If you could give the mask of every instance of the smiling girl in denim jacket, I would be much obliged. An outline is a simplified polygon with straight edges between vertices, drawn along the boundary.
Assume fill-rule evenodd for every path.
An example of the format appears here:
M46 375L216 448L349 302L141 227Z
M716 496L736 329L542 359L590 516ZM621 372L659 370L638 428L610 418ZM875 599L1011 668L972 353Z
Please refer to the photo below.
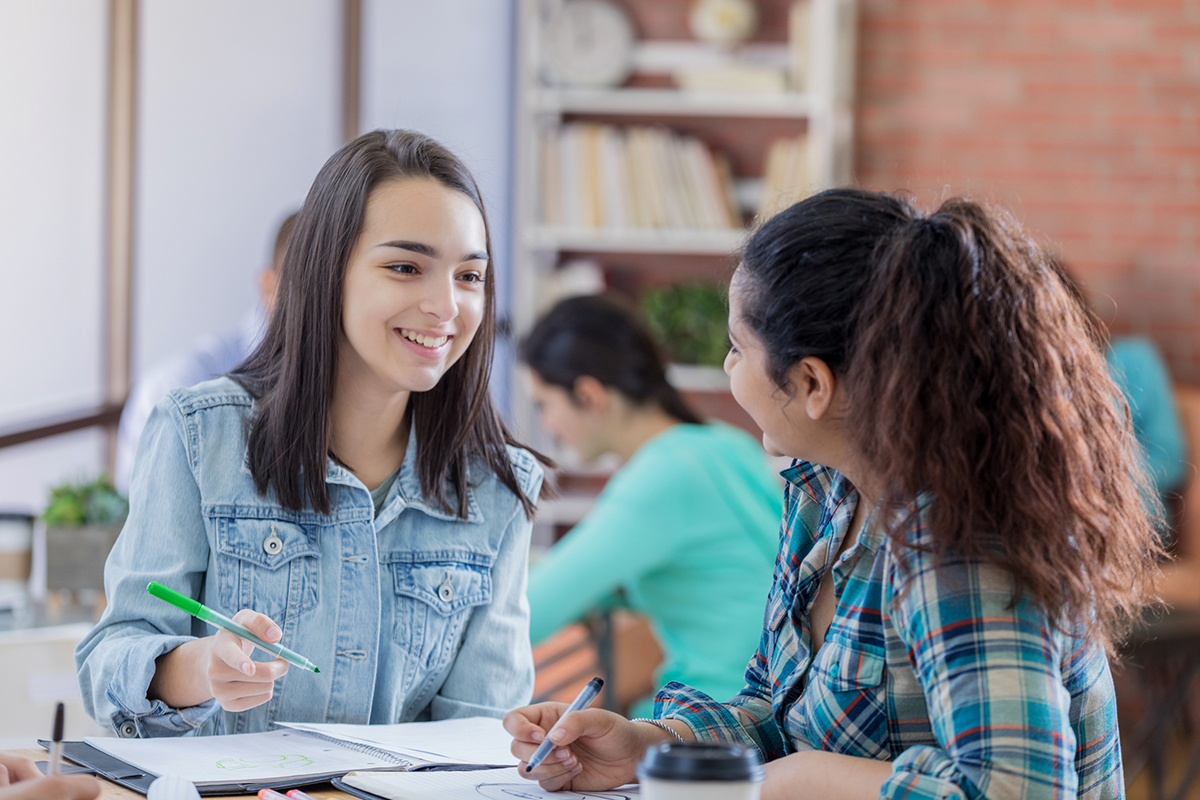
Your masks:
M498 716L529 699L533 680L525 574L531 518L543 481L539 457L516 445L491 404L488 381L495 330L495 282L488 229L478 188L460 160L434 141L408 131L376 131L348 143L323 166L303 206L280 275L279 299L260 347L230 376L173 392L158 405L142 437L131 482L129 519L105 567L106 613L75 653L88 713L125 737L253 732L279 721L386 723L477 715ZM154 579L231 616L267 641L280 641L321 667L319 675L296 669L145 594Z

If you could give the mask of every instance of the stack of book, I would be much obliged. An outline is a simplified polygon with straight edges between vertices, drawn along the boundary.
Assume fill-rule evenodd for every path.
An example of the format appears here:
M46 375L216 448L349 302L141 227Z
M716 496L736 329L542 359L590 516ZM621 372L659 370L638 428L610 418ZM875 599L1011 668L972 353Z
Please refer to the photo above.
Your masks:
M570 229L741 229L743 220L734 196L732 175L727 161L698 139L658 127L622 127L593 123L570 123L547 132L542 141L542 223L548 227Z
M809 165L809 152L807 136L803 135L793 139L780 139L771 143L767 155L761 200L756 215L758 220L763 221L812 193L812 184Z

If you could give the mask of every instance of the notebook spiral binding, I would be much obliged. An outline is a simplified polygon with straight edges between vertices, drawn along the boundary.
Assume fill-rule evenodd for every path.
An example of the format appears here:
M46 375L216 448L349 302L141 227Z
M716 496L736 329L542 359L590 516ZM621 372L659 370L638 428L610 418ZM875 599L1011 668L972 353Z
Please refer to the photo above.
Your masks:
M314 737L324 741L332 743L344 748L367 755L379 760L387 761L404 770L412 770L416 765L411 761L405 759L392 752L367 744L334 737L308 730L302 730L305 735Z

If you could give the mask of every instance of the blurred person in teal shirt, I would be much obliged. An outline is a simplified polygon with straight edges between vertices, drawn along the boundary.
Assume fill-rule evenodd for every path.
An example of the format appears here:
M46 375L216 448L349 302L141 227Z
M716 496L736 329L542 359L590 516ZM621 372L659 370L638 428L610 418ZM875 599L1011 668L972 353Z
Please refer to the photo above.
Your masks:
M1147 339L1139 337L1117 337L1112 340L1106 357L1112 377L1122 390L1129 404L1135 433L1143 449L1147 467L1161 496L1180 489L1186 474L1186 446L1170 377L1162 358L1154 344Z
M713 696L730 697L744 686L744 670L757 645L766 595L771 583L782 502L781 485L759 443L747 433L720 423L703 423L667 381L663 361L649 331L631 311L606 297L577 297L562 301L541 319L521 345L521 358L530 368L531 391L544 428L587 463L611 451L624 463L607 484L590 512L530 572L531 639L537 643L611 599L619 588L628 607L648 617L666 657L655 675L655 685L674 680L701 687ZM630 716L649 716L651 696L634 703Z
M1110 338L1106 359L1110 375L1122 392L1129 406L1135 435L1143 451L1146 469L1152 478L1161 499L1182 488L1187 469L1186 441L1175 399L1172 381L1158 348L1147 338L1136 336L1118 336ZM1093 296L1070 269L1060 259L1053 259L1053 266L1078 300L1094 308Z

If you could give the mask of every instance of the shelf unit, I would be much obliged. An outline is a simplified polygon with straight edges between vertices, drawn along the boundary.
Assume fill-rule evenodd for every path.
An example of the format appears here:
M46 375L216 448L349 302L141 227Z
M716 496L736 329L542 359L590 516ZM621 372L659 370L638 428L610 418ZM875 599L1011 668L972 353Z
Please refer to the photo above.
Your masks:
M796 133L807 131L809 172L815 190L846 184L852 179L853 105L856 0L811 0L805 91L774 93L721 93L638 86L607 89L564 89L548 86L540 74L542 27L558 0L518 0L516 79L514 289L512 301L512 330L518 338L530 329L543 307L540 290L565 253L580 255L696 256L711 259L731 254L745 241L747 230L560 229L543 226L539 218L541 133L571 119L599 118L608 122L655 123L671 128L676 120L702 119L707 125L728 123L731 129L753 119L794 122ZM672 366L671 379L682 391L727 392L728 383L720 369ZM537 423L535 411L521 381L513 382L513 419L522 436L539 447L550 448ZM706 46L684 41L643 41L635 54L635 69L644 55L701 50ZM782 44L748 44L784 56ZM628 8L654 0L624 0Z

